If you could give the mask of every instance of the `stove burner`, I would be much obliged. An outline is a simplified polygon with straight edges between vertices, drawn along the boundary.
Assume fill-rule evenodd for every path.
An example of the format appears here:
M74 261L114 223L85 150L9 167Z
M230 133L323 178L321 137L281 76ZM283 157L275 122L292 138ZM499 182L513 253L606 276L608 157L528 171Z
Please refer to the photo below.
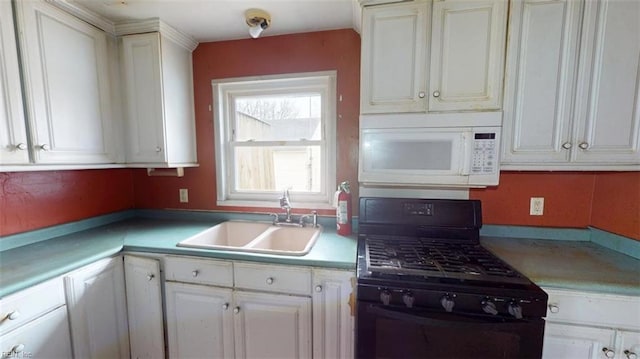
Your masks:
M447 239L406 237L381 235L369 235L366 239L367 270L376 273L442 278L452 278L464 280L477 280L495 282L504 282L522 284L529 284L530 281L511 268L478 243L472 243Z

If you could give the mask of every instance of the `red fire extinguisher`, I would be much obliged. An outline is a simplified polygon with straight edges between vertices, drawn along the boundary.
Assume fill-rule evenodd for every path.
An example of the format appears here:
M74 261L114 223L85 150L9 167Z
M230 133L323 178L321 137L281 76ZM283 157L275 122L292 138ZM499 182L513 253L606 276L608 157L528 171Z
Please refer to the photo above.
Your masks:
M338 186L338 190L336 194L337 200L336 208L336 213L337 233L340 235L346 236L351 234L351 219L352 215L351 202L351 197L349 183L348 181L344 181Z

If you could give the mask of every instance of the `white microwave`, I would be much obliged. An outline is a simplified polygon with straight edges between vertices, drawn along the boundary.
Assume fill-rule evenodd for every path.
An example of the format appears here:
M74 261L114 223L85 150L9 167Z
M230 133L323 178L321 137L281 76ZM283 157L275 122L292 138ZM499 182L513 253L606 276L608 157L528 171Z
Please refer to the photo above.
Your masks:
M499 181L500 126L468 126L466 127L452 127L360 128L359 181L362 185L369 186L437 187L483 187L497 185Z

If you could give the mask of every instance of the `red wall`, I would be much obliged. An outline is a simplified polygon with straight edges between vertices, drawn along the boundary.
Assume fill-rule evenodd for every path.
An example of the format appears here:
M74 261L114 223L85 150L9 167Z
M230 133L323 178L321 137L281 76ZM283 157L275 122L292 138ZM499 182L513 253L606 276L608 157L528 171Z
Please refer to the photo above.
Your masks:
M595 227L624 236L634 238L640 240L640 172L623 172L619 173L598 173L595 177L595 188L593 198L592 214L590 224Z
M102 214L133 208L133 198L132 171L128 169L106 170L60 171L0 173L0 236L12 234L68 222Z
M483 189L471 189L470 198L482 200L484 224L539 226L546 227L567 227L582 228L591 226L628 237L640 240L640 172L501 172L499 186ZM529 216L530 197L544 197L544 216Z
M216 203L216 179L215 175L213 114L209 109L212 104L212 80L236 77L333 70L337 70L337 93L343 100L337 102L338 119L337 123L338 139L337 181L347 180L357 184L358 125L359 107L360 36L351 29L338 30L209 43L201 43L193 53L195 107L198 159L200 167L186 169L184 178L147 177L146 172L139 170L134 172L135 203L137 208L182 208L211 210L220 209L234 211L248 210L257 211L261 209L236 207L219 207ZM179 203L178 188L187 188L189 192L189 204ZM357 198L357 187L352 185L355 190L352 197ZM278 200L274 198L274 209ZM327 214L333 211L320 211Z

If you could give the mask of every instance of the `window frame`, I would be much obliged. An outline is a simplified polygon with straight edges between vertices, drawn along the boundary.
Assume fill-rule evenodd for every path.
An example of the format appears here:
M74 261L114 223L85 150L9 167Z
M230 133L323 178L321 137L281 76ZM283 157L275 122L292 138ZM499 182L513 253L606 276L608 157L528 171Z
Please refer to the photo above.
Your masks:
M232 131L235 119L235 98L242 96L312 92L321 94L321 140L279 141L261 141L252 143L256 147L283 144L287 147L320 145L322 159L321 163L322 183L319 193L310 193L290 190L290 197L293 207L325 209L333 208L333 198L336 186L336 129L337 121L336 100L337 96L336 71L324 71L262 76L253 76L212 80L214 139L217 198L217 206L275 207L279 206L278 200L282 190L249 192L245 191L235 191L234 184L236 168L233 163L235 147L250 147L248 141L234 142Z

